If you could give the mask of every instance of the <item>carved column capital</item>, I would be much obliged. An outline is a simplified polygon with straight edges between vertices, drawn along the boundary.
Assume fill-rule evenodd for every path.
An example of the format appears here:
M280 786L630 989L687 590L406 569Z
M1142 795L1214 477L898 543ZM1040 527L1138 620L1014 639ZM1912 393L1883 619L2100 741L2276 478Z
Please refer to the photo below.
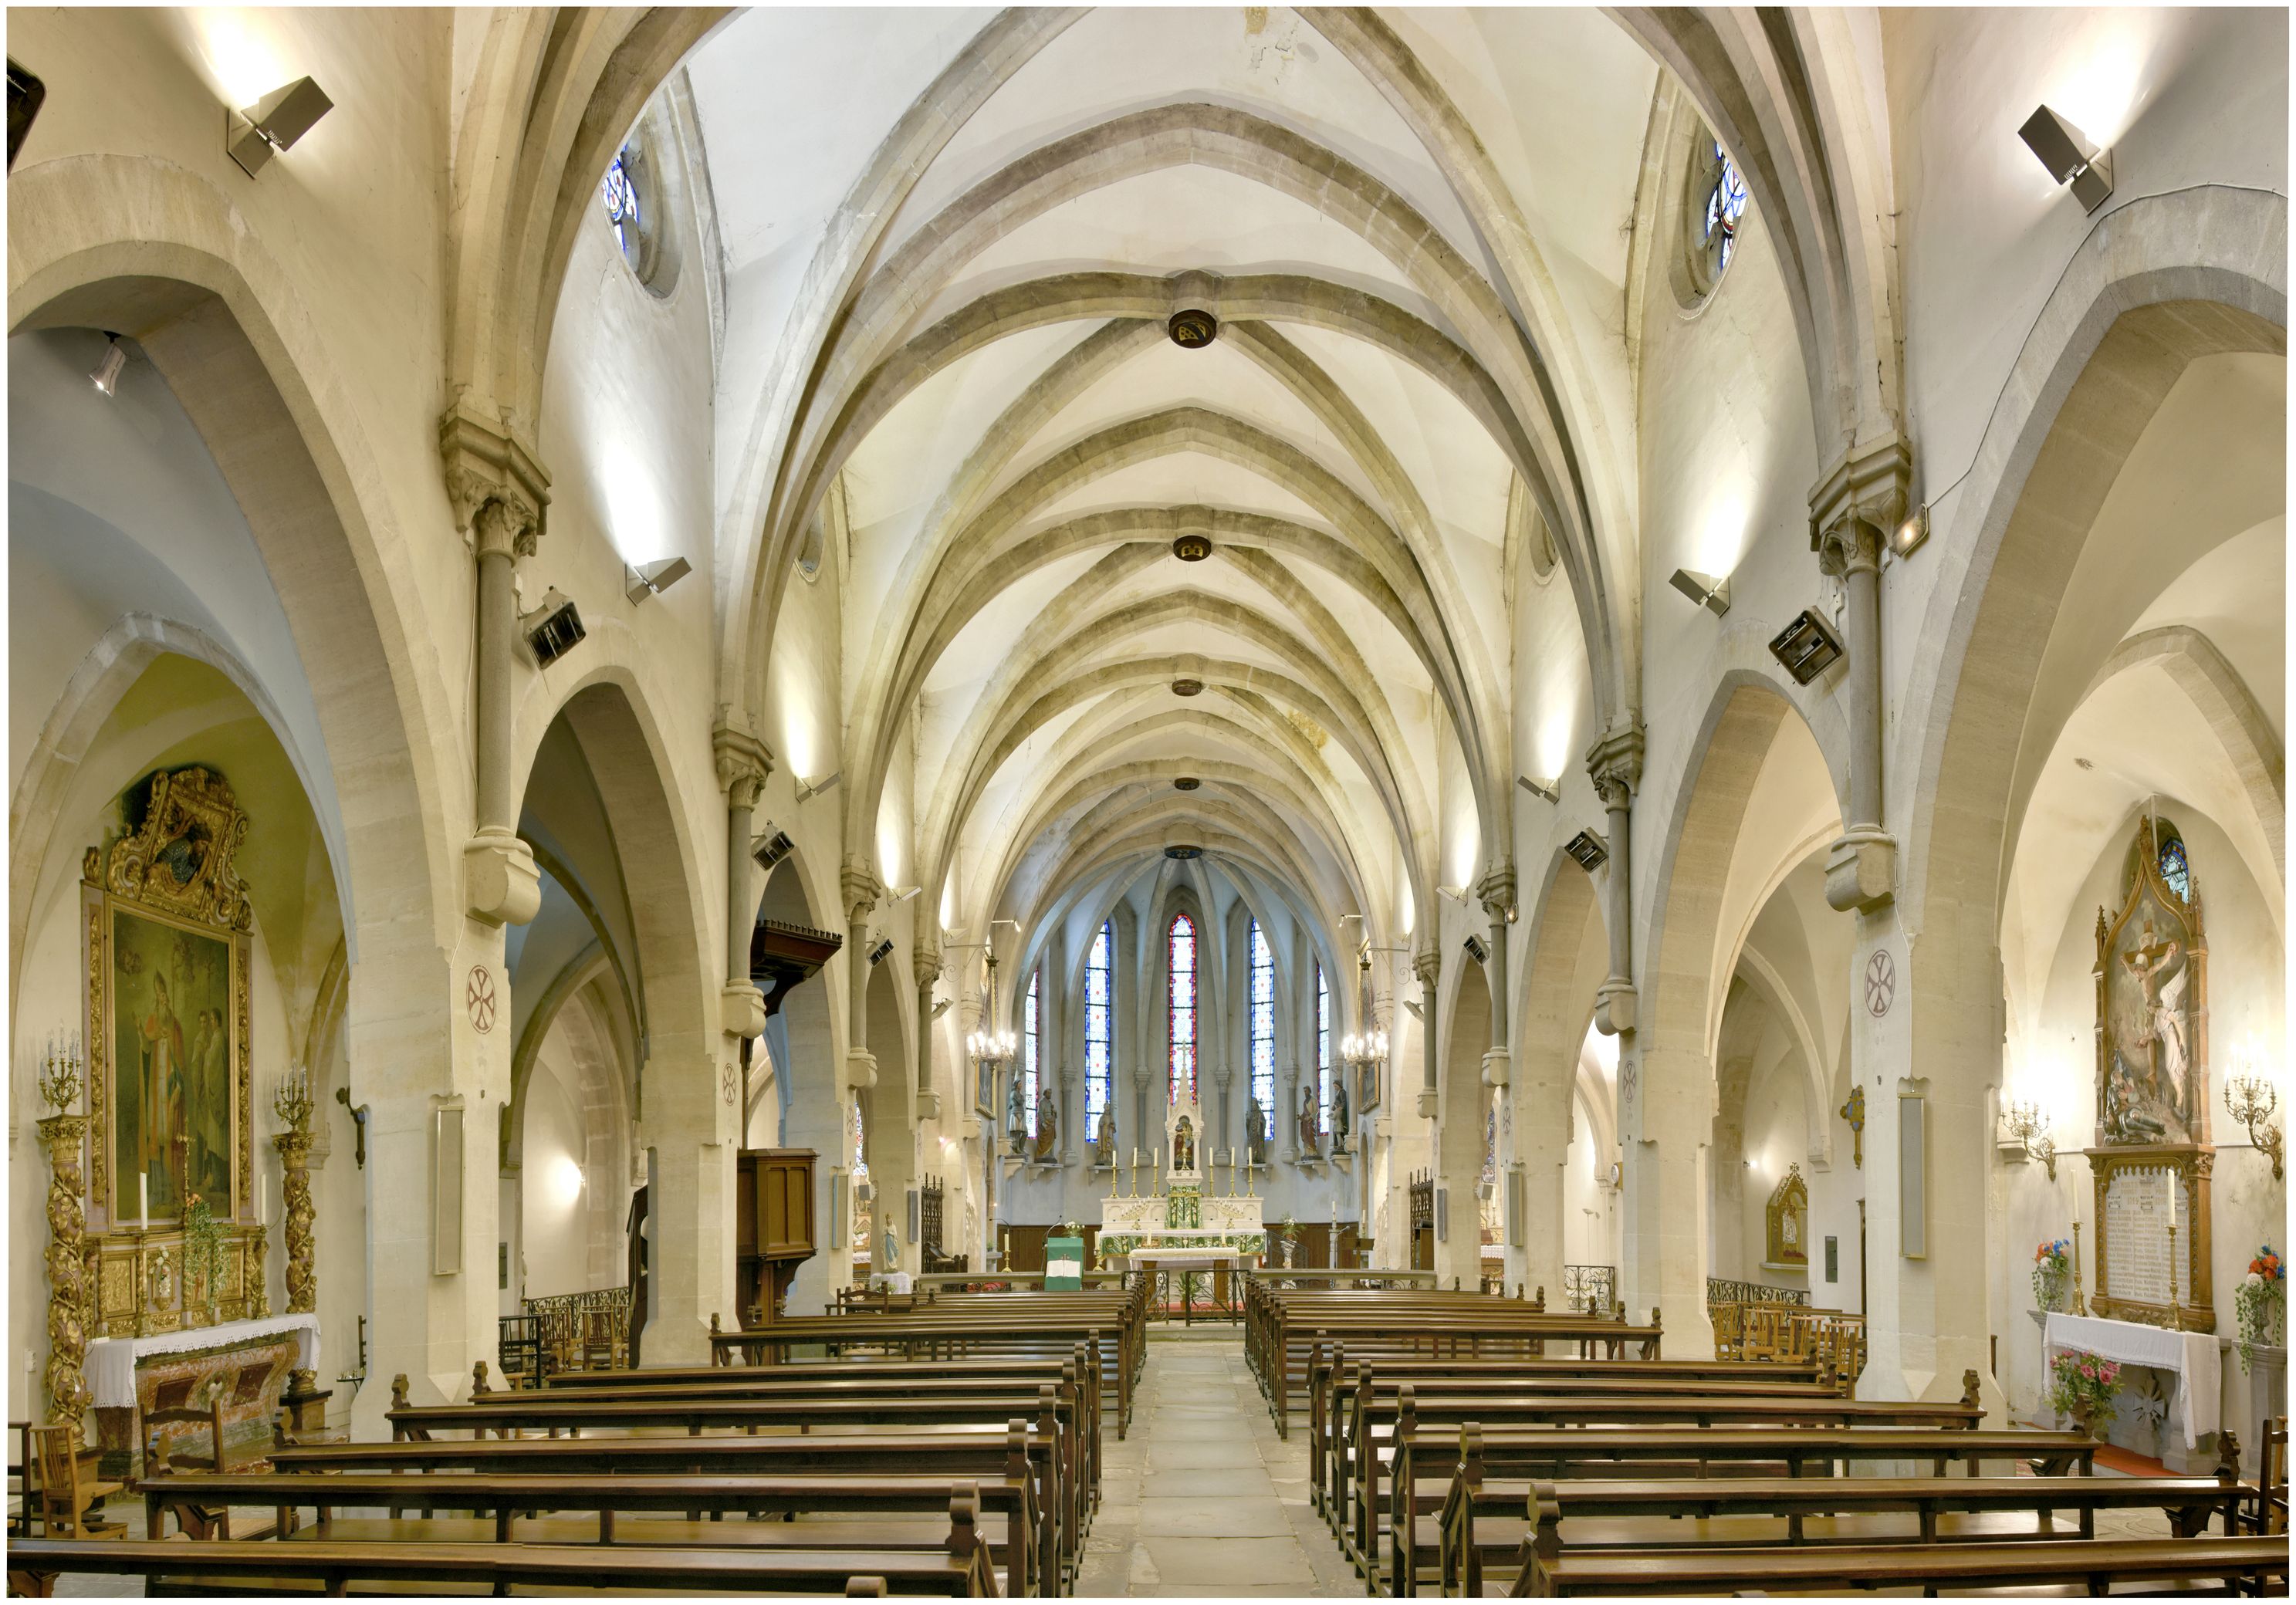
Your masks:
M1432 988L1439 984L1441 964L1440 950L1431 945L1419 950L1412 958L1413 971L1424 987Z
M1475 885L1474 893L1494 925L1507 922L1516 908L1518 883L1515 867L1511 861L1493 866Z
M913 974L921 994L929 993L943 972L943 961L940 949L937 946L920 944L913 949Z
M546 522L550 475L529 446L505 422L488 416L463 396L440 417L439 430L446 484L457 529L469 538L474 553L501 546L517 556L532 555Z
M1614 727L1589 746L1585 759L1588 774L1606 808L1616 809L1628 806L1643 774L1644 735L1643 725L1632 722Z
M732 807L754 808L775 766L775 757L760 740L721 719L712 731L712 745L718 780Z
M844 860L840 872L840 886L849 924L860 924L882 899L885 888L871 866L858 856L849 856Z
M1855 568L1878 568L1882 545L1908 515L1913 457L1911 446L1901 432L1854 444L1824 474L1809 494L1811 546L1825 572L1839 578Z

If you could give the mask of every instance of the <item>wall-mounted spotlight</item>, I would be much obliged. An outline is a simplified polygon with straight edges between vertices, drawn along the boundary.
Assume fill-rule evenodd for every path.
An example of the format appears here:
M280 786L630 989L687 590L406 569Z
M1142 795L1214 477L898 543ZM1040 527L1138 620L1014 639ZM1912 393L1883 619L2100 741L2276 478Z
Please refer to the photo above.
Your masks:
M1769 645L1769 651L1799 684L1808 684L1843 655L1843 646L1839 637L1816 610L1805 608Z
M586 631L575 603L553 586L547 589L539 607L521 616L521 628L538 667L546 668L586 638Z
M1465 888L1456 886L1442 886L1439 885L1436 889L1439 895L1465 905L1469 902Z
M889 888L890 895L888 900L889 906L905 902L917 896L922 888L917 886L904 888Z
M1518 784L1524 790L1551 804L1560 804L1559 779L1534 780L1529 776L1518 775Z
M954 999L946 998L935 1000L931 1011L931 1018L938 1020L953 1004Z
M1415 1019L1423 1020L1423 1008L1418 1000L1411 998L1404 998L1401 1005Z
M6 163L11 169L45 98L44 80L10 59L7 62L7 134Z
M1487 962L1489 956L1488 946L1480 937L1471 934L1463 941L1463 946L1467 954L1479 964Z
M796 794L796 800L801 804L835 787L841 781L841 771L833 773L816 782L801 782Z
M1565 844L1564 850L1582 869L1591 872L1608 860L1607 844L1599 834L1589 829L1583 829Z
M2112 175L2110 153L2097 147L2074 125L2043 103L2019 130L2019 135L2058 184L2069 184L2087 212L2094 213L2112 193Z
M750 848L751 857L761 868L771 870L793 852L794 844L789 834L768 822L763 831L754 837Z
M115 395L117 384L127 359L127 354L118 334L106 331L107 346L101 360L89 377L94 388L109 397Z
M1915 509L1891 533L1890 544L1893 553L1901 559L1908 556L1927 540L1930 533L1930 511L1925 504Z
M867 956L869 964L873 968L894 952L895 944L890 937L883 938L870 949Z
M250 107L226 113L226 152L252 179L275 155L291 148L333 106L331 99L307 76L266 94Z
M634 604L665 591L691 571L691 563L681 555L636 567L624 564L624 585L626 597Z
M1730 581L1727 576L1716 577L1685 569L1677 569L1670 577L1669 585L1694 602L1720 617L1726 614L1730 606Z

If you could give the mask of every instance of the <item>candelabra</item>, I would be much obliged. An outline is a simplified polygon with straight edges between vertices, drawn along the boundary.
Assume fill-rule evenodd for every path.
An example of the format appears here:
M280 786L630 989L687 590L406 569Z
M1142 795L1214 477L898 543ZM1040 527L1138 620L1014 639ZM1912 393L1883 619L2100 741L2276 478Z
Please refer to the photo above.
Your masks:
M314 1107L308 1069L294 1066L283 1075L275 1087L273 1101L274 1110L282 1126L291 1131L306 1131Z
M78 1102L85 1062L78 1032L75 1029L68 1038L59 1033L51 1033L37 1081L43 1101L59 1116L69 1113Z
M2284 1134L2280 1126L2270 1122L2277 1105L2276 1089L2270 1081L2249 1068L2248 1055L2243 1052L2236 1057L2236 1068L2226 1078L2223 1095L2227 1111L2245 1126L2255 1147L2268 1158L2275 1180L2284 1180Z
M2047 1110L2037 1102L2025 1101L2008 1104L2003 1117L2004 1129L2021 1144L2027 1158L2044 1163L2049 1181L2054 1182L2056 1152L2049 1130L2050 1121Z

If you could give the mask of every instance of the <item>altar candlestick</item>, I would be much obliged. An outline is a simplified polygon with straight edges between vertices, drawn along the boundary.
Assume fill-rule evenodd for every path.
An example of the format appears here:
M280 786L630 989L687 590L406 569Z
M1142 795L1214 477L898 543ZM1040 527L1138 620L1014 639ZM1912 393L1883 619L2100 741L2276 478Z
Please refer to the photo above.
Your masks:
M259 1228L267 1225L267 1175L258 1175L258 1191L257 1203L257 1223Z
M148 1229L149 1222L148 1174L139 1175L139 1225Z

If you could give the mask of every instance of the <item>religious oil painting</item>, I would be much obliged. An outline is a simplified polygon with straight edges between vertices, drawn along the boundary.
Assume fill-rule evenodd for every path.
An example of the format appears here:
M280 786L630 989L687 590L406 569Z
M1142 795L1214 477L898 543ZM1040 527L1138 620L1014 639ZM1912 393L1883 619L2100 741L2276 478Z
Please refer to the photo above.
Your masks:
M2141 820L2124 867L2122 901L2117 911L2099 910L2097 964L2100 1112L2106 1144L2176 1143L2207 1140L2204 1021L2206 954L2199 898L2180 832L2166 819Z
M114 1066L115 1219L138 1216L147 1196L152 1219L179 1218L186 1194L198 1193L219 1216L230 1214L232 1165L232 950L227 938L114 905L111 911L111 1038Z

